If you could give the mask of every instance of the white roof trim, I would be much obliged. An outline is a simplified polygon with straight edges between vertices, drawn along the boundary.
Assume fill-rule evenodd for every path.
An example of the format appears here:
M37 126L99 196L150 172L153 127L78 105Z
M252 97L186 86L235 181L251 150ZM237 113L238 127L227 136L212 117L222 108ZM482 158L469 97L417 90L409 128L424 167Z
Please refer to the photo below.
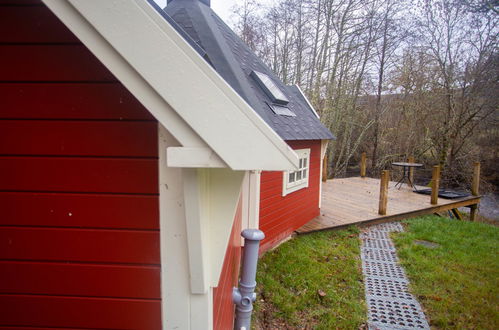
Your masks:
M231 169L238 170L260 169L267 170L295 169L298 163L297 155L206 62L173 28L146 0L127 0L113 1L91 0L42 0L94 54L144 105L179 141L185 147L210 147ZM157 102L150 102L149 97Z
M317 112L303 92L299 85L295 84L295 88L296 86L302 96L305 100L310 108L318 119L320 119L320 118Z

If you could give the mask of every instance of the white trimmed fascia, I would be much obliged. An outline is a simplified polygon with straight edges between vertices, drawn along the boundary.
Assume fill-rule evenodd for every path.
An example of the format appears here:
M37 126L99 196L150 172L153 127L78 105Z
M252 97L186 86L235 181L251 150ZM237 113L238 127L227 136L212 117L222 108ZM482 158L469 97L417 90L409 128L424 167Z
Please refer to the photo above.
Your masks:
M298 162L296 154L174 29L150 4L143 0L104 1L100 0L42 0L94 54L144 105L175 137L183 147L209 147L233 170L291 170L296 169ZM176 117L166 109L166 105L176 113ZM197 133L183 131L188 127ZM146 99L147 97L154 98L156 102Z
M295 86L299 91L300 93L307 103L309 107L313 112L318 119L320 119L320 117L316 110L315 109L309 101L302 90L299 86L300 85L295 84Z

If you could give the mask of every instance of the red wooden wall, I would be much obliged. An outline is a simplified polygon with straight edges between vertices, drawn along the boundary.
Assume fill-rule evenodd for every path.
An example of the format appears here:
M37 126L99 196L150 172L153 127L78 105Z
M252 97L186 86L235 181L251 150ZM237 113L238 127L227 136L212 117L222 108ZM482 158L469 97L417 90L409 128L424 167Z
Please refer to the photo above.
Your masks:
M319 215L320 171L320 158L321 140L307 140L303 141L286 141L294 149L302 149L311 148L310 161L310 167L309 186L282 197L283 177L282 171L263 171L261 177L260 200L260 214L259 223L260 229L265 233L266 238L262 241L260 251L261 253L271 248L290 235L297 229L315 217Z
M229 243L225 257L222 271L218 286L214 290L214 311L213 309L214 327L215 330L224 330L233 328L234 316L234 305L232 301L232 291L233 287L237 286L238 281L241 255L241 235L240 237L242 222L242 202L240 198L238 205Z
M59 328L112 328L159 329L161 325L158 182L157 123L149 114L93 55L38 1L0 0L0 327Z

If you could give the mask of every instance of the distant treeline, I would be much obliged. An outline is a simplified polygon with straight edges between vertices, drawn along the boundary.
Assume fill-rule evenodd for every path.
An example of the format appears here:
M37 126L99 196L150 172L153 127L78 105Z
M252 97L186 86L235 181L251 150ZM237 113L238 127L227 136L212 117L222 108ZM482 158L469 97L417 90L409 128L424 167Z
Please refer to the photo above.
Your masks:
M498 120L499 62L498 48L499 22L499 1L485 0L426 0L414 1L392 0L276 0L273 5L265 7L256 0L246 0L234 8L232 24L241 37L269 66L286 84L298 84L307 94L326 125L338 138L329 145L330 176L343 176L350 165L357 163L360 152L368 152L371 174L375 175L395 160L401 160L410 155L427 164L442 164L445 181L456 183L470 177L467 173L471 168L471 162L481 159L483 170L491 181L497 180L495 168L498 161L497 152L499 148Z

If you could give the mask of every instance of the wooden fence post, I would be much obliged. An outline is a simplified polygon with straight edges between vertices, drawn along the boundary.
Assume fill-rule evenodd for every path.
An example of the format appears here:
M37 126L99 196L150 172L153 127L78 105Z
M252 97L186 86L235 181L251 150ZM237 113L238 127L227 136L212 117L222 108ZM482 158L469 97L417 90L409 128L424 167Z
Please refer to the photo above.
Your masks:
M478 196L479 194L480 169L480 162L475 162L474 165L473 174L473 178L472 183L471 192L473 196ZM478 209L478 205L476 203L475 205L471 205L470 210L470 221L475 221Z
M414 173L414 169L415 168L411 167L409 169L409 181L411 182L415 182L413 181ZM414 163L415 161L414 156L410 156L407 158L407 162L410 163Z
M438 202L439 185L440 179L440 167L439 165L435 165L434 167L433 165L432 178L432 183L431 200L431 204L435 206Z
M479 191L480 171L480 162L475 162L474 165L473 174L472 187L471 191L473 196L477 196L479 195Z
M364 151L361 155L360 173L360 175L363 179L366 175L366 154Z
M386 215L387 211L388 191L389 175L389 171L387 170L383 170L381 176L380 185L379 206L379 212L378 210L379 215Z
M322 177L322 181L325 182L327 181L328 175L328 156L329 155L325 154L323 162Z

